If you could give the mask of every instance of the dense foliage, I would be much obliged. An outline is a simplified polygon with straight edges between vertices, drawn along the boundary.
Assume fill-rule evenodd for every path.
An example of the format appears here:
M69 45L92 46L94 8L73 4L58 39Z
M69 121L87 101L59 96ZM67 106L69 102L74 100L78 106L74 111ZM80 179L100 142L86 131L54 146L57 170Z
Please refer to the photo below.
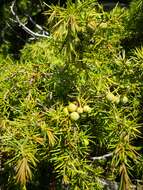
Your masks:
M26 44L21 51L20 59L16 60L5 52L7 45L1 46L0 63L0 110L1 150L2 164L1 168L2 172L2 189L7 190L54 189L87 190L104 189L105 184L109 181L117 181L121 190L130 190L137 179L140 183L143 179L143 145L142 135L143 129L142 125L143 75L143 47L133 48L126 55L126 49L122 46L124 39L130 38L136 34L135 28L138 26L129 27L133 15L133 10L134 2L129 10L117 6L109 12L105 12L102 6L96 2L92 1L77 1L74 3L68 1L66 7L62 7L55 5L48 5L48 9L44 13L46 19L45 23L50 33L49 39L41 39ZM136 20L142 19L142 16Z

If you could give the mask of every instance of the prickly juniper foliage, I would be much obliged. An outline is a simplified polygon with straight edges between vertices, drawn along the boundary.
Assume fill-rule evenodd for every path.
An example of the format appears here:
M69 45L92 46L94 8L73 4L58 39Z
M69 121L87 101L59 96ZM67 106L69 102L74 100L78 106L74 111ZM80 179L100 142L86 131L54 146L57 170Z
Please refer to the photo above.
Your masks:
M73 2L69 1L64 6L44 4L45 30L49 31L50 37L43 39L37 39L27 42L20 51L20 57L17 61L9 52L9 45L8 41L0 47L0 129L1 135L0 139L1 149L0 157L1 157L2 190L24 190L55 189L60 190L64 189L77 190L100 190L117 184L119 190L131 190L138 180L138 187L142 189L143 171L143 145L142 135L143 129L142 122L143 106L142 108L143 94L143 46L135 47L127 51L123 43L124 39L136 35L136 25L132 31L131 20L135 15L137 7L133 8L135 3L142 7L142 1L133 2L129 8L122 8L118 5L109 12L105 12L101 4L96 1L78 1ZM20 17L22 23L24 23L24 18Z

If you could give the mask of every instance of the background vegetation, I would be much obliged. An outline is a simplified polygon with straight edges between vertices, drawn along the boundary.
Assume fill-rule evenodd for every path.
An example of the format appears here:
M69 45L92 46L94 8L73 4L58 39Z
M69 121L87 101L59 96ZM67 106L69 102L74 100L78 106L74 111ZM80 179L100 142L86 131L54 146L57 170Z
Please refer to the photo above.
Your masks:
M44 29L49 32L48 38L29 40L32 37L28 34L14 22L10 8L11 2L8 1L1 5L1 11L2 17L1 22L0 75L0 108L1 152L1 189L6 190L34 190L44 189L55 190L53 189L87 190L104 189L110 186L115 189L116 184L118 189L123 190L131 190L137 182L141 187L143 178L143 142L142 137L143 129L142 125L143 87L143 58L142 37L142 25L143 17L142 12L143 6L143 0L132 1L128 8L122 8L118 5L113 9L108 12L96 1L72 1L62 2L59 6L55 1L53 5L47 2L44 4L40 1L27 1L24 0L16 2L16 12L22 22L33 31L37 33L35 25L31 26L27 15L31 15L37 24L43 25ZM40 17L44 18L39 23ZM134 39L137 39L137 44Z

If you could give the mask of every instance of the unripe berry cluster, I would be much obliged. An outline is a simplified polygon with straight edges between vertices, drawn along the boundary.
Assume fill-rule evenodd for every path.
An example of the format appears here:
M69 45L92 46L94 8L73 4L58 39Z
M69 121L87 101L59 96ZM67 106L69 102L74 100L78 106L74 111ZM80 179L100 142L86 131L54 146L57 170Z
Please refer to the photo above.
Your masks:
M91 112L91 108L87 105L83 106L84 107L80 106L79 106L75 103L69 103L69 105L64 108L63 111L66 116L68 116L69 115L71 120L74 120L75 121L79 119L80 118L80 114L85 113L83 112L90 113Z

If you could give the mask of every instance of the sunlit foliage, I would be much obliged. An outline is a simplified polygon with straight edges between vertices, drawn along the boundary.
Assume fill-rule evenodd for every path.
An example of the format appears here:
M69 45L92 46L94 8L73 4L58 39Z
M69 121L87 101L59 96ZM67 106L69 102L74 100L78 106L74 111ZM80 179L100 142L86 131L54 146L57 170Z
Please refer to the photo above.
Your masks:
M17 189L28 190L31 185L35 189L39 189L48 187L52 189L51 185L58 189L83 190L102 190L104 185L104 180L114 181L118 181L120 190L131 190L135 179L142 180L143 176L142 169L143 158L142 151L142 126L143 66L142 62L143 58L143 48L137 48L128 55L121 45L124 35L128 35L125 22L129 14L127 10L116 7L111 12L104 12L103 7L96 2L90 1L76 1L75 4L69 1L66 8L52 5L45 13L47 17L47 25L50 31L50 38L25 45L21 52L20 60L16 61L9 56L5 58L1 55L0 58L0 114L2 166L4 169L3 175L4 187L8 189ZM46 187L43 187L40 180L40 171L44 168L47 174L42 177L49 182ZM104 157L107 153L111 153L109 158Z

